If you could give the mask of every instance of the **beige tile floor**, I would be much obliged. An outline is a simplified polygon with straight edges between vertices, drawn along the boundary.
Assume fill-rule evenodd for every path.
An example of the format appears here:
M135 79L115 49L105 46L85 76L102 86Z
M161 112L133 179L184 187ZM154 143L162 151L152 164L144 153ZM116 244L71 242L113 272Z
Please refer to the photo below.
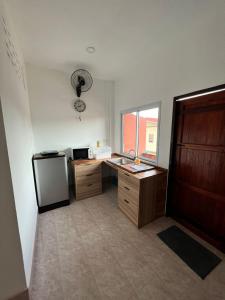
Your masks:
M119 299L176 300L202 300L214 300L225 299L225 255L202 241L202 243L219 255L224 260L203 281L197 275L164 244L160 240L155 234L175 223L172 219L164 217L159 219L139 230L129 221L117 207L115 189L110 189L102 195L80 201L74 201L71 205L45 213L39 216L37 237L34 258L30 292L32 300L109 299Z

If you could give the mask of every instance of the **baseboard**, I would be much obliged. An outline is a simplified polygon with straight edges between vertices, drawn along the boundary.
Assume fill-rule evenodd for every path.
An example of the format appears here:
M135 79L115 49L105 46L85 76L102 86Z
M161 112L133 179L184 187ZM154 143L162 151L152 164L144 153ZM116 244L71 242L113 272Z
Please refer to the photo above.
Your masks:
M9 300L27 300L31 299L29 297L28 289L24 291L8 299Z
M39 220L39 216L37 212L36 228L35 237L33 249L32 264L31 269L30 282L28 288L30 288L32 279L34 275L33 276L34 268L34 258L37 244L38 238L38 232Z

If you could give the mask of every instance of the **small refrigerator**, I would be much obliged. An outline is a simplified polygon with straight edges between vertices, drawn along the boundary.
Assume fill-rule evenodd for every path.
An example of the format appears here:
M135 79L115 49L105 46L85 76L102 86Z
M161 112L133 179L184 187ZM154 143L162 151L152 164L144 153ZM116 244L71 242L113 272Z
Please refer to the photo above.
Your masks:
M64 152L43 152L43 154L35 154L32 159L33 163L33 167L35 186L36 190L37 202L39 213L62 206L70 204L68 176L67 158Z

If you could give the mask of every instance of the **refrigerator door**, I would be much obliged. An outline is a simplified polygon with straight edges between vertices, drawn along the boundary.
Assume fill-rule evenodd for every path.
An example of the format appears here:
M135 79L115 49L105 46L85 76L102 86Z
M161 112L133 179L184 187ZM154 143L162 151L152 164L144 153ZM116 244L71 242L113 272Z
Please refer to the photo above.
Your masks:
M67 160L65 156L61 157L55 157L42 159L38 159L34 160L34 166L35 172L38 201L40 207L48 205L65 200L69 199L68 176L67 164Z

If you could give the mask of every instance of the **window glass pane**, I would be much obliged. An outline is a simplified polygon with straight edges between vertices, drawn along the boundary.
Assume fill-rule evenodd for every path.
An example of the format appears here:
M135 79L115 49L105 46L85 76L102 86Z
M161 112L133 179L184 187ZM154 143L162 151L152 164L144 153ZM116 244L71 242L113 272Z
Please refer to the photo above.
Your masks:
M132 156L135 156L136 142L136 120L137 116L136 112L132 112L134 113L129 113L123 114L123 118L122 122L123 126L123 152Z
M157 140L158 124L159 108L157 107L158 108L147 109L139 112L139 135L138 152L138 156L141 156L147 159L153 160L157 160L156 154L157 156Z

